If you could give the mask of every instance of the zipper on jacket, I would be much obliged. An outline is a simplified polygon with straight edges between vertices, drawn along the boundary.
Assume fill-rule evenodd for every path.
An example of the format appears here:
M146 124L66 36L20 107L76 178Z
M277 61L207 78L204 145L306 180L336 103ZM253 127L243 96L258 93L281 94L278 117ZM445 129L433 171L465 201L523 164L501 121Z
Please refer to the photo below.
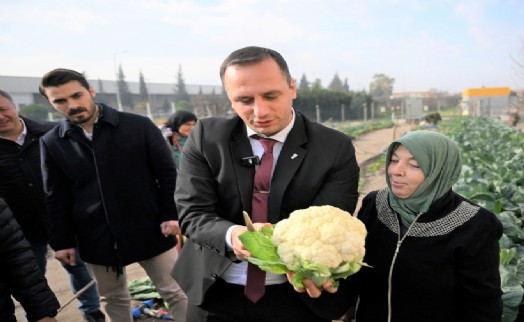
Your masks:
M95 169L97 180L97 184L99 188L100 196L106 220L107 223L111 231L112 231L107 211L107 209L104 197L103 192L100 181L100 176L97 162L95 153L94 148L92 145L90 148L92 153ZM114 249L117 254L118 252L118 247L117 242L115 237Z
M398 221L399 225L399 231L397 244L393 257L390 267L388 279L388 317L387 322L391 322L392 316L392 307L391 303L392 289L392 278L393 268L397 258L401 245L404 240L408 235L410 230L412 227L422 214L423 213L419 213L416 217L414 221L411 223L403 236L400 235L401 229L400 225L401 225L400 221Z

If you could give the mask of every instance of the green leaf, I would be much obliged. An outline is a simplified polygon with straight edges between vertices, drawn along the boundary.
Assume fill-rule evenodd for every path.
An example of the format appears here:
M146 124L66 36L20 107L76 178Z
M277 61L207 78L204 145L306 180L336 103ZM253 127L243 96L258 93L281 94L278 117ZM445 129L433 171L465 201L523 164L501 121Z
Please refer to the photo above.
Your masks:
M516 249L514 248L510 249L501 249L500 252L500 264L502 265L506 265L510 264L510 263L515 256L516 252Z
M521 302L524 291L521 286L517 286L510 289L504 290L502 298L504 304L502 322L514 322L518 314L520 301Z
M469 198L473 200L478 200L491 201L491 202L495 201L495 197L491 194L485 193L476 193Z
M258 266L260 269L277 274L284 274L288 272L289 270L285 264L281 262L277 261L274 262L262 260L255 257L248 257L247 260L251 263Z
M261 260L272 262L277 262L280 260L279 256L277 252L277 247L273 245L271 241L272 229L263 229L258 231L252 232L247 231L239 236L239 238L243 244L246 249L255 257Z

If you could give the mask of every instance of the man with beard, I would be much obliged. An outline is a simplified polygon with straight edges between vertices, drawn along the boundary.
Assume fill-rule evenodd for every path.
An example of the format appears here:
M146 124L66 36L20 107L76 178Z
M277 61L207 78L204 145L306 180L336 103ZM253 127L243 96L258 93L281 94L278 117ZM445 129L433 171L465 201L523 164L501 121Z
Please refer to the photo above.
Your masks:
M137 262L143 267L166 302L175 321L185 321L187 297L169 274L177 259L176 240L173 236L179 232L178 217L173 198L176 179L176 170L173 159L160 131L152 121L142 116L117 111L107 105L95 102L96 93L81 73L67 69L56 69L43 76L38 90L66 119L41 139L42 168L51 230L51 245L55 250L57 259L67 264L74 265L76 260L75 250L77 246L91 273L97 282L102 303L111 322L132 322L130 296L127 286L125 266Z

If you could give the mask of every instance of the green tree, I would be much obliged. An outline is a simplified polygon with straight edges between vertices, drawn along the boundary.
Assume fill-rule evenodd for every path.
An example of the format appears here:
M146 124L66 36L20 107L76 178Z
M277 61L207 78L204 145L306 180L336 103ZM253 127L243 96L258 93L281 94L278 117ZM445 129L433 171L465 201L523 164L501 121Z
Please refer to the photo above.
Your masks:
M322 89L321 79L316 78L314 82L311 89L314 91L317 91Z
M365 90L361 90L361 91L354 93L353 98L351 102L350 111L351 109L352 113L351 117L354 118L359 119L363 119L364 117L364 107L369 108L371 105L371 98L369 94L367 94ZM370 117L369 112L367 112L367 116Z
M130 93L129 87L125 79L125 76L122 67L122 65L119 65L119 68L117 84L117 89L119 93L121 102L123 106L130 108L133 106L133 102L131 92Z
M347 78L345 78L344 82L343 87L345 91L349 92L350 88L349 87Z
M19 114L23 116L36 121L44 121L48 119L49 112L52 112L52 110L49 106L42 104L29 104L20 108Z
M395 79L388 76L384 74L375 74L373 77L373 82L370 83L370 94L373 99L378 102L382 102L383 103L389 100L390 96L392 95L394 83L395 83Z
M350 91L335 91L319 88L315 90L301 92L293 102L293 106L296 110L301 112L311 119L316 119L316 106L319 105L321 120L341 120L343 115L345 120L349 119L354 120L362 118L362 107L365 102L370 101L369 95L364 91L357 93Z
M185 101L180 101L176 103L176 107L177 111L179 110L183 110L193 112L193 108L191 104L189 102Z
M139 97L141 102L145 102L149 101L149 96L147 88L144 77L142 72L140 70L139 77Z
M180 64L179 66L177 76L177 83L175 91L175 99L177 104L182 101L184 101L189 104L189 103L191 99L189 94L187 91L185 83L182 72L182 68Z
M329 90L336 91L345 91L344 85L341 80L337 72L334 76L334 77L328 87Z
M305 74L303 74L300 81L298 88L299 91L306 91L310 90L309 83L307 79Z

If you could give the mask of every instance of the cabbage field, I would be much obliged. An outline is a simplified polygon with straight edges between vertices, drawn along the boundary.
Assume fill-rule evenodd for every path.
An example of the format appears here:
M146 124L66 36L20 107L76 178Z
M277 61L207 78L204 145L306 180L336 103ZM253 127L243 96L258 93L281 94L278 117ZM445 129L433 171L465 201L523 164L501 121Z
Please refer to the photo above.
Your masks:
M511 128L500 121L486 118L460 118L450 121L445 126L442 132L458 143L462 151L462 156L464 164L461 178L454 187L455 191L476 203L496 213L503 224L504 234L500 241L501 251L500 270L502 283L504 307L503 322L509 322L520 321L524 319L524 306L522 302L524 291L524 143L524 134L515 128Z

